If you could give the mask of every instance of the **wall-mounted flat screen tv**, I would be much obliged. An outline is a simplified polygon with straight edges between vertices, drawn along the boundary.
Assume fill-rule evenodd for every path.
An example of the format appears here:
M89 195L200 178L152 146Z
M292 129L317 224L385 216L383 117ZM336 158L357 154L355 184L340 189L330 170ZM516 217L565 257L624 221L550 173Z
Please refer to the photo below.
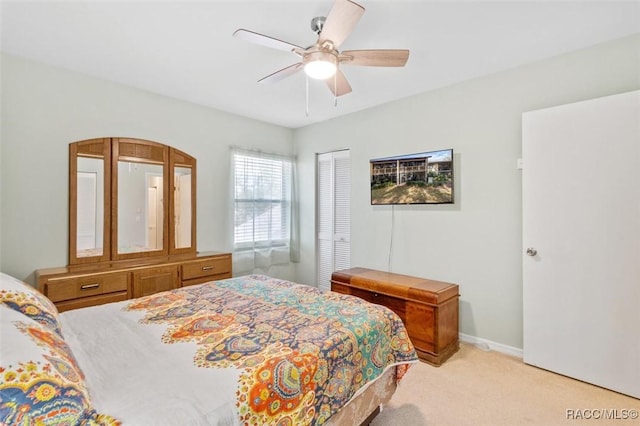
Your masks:
M453 149L444 149L446 150L433 151L374 159L370 160L370 171L371 205L408 204L439 204L454 203Z

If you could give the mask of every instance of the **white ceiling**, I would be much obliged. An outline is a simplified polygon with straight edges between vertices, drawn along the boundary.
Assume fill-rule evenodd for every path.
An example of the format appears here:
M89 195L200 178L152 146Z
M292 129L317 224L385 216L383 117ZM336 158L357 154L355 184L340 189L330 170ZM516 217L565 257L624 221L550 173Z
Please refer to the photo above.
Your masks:
M405 68L343 67L354 92L339 98L337 108L332 95L323 82L309 81L309 116L305 112L305 76L300 73L272 85L257 84L260 78L298 61L294 54L253 44L231 37L236 28L244 28L303 46L312 45L316 38L310 27L311 17L327 15L333 0L184 1L8 1L2 0L2 51L172 97L292 128L296 128L458 82L640 32L640 1L439 1L361 0L366 12L341 50L410 48L411 55Z

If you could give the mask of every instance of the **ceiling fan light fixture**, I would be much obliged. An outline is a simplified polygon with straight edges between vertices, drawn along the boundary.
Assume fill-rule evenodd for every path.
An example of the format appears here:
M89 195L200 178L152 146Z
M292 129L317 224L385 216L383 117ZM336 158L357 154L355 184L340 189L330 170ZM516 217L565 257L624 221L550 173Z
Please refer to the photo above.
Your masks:
M303 60L305 73L311 78L321 80L325 80L335 75L337 68L337 57L334 53L325 51L314 51L305 55Z
M294 44L261 34L243 29L236 30L233 35L257 44L293 53L300 58L298 62L275 72L259 80L259 83L274 83L303 70L307 78L307 94L309 85L308 78L323 80L336 99L353 91L342 70L342 66L400 67L405 66L409 55L409 50L393 49L376 49L340 51L340 47L351 33L366 9L353 0L335 0L333 5L326 17L314 17L311 22L311 28L318 37L315 43L305 48Z

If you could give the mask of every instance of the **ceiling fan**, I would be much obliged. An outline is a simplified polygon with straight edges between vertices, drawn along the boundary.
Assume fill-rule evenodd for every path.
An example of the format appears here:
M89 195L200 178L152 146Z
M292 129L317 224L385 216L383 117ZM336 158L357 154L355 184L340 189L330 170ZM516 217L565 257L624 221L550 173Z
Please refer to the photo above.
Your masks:
M390 67L401 67L405 65L409 56L409 50L393 49L359 50L339 51L340 46L352 32L365 10L361 5L349 0L336 0L327 17L314 17L311 22L311 27L318 36L316 43L306 48L268 36L244 29L237 29L232 36L272 48L291 52L301 57L301 61L277 71L259 80L260 83L274 83L292 75L302 70L311 78L325 80L329 88L336 97L350 93L352 89L340 68L343 65Z

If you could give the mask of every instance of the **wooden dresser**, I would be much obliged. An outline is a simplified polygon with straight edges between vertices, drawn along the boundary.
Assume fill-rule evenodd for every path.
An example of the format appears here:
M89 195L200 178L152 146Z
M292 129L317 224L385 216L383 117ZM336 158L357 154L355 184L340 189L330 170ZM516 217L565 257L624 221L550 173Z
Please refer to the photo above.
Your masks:
M331 290L339 293L353 295L370 302L386 306L395 312L403 321L419 358L431 364L438 366L458 350L458 308L459 290L458 285L421 278L357 267L334 272L331 278Z
M232 277L232 260L231 253L207 252L174 260L151 260L132 262L128 264L119 263L115 266L97 266L53 268L37 270L36 275L38 289L54 302L60 312L68 310L124 300L195 284Z

